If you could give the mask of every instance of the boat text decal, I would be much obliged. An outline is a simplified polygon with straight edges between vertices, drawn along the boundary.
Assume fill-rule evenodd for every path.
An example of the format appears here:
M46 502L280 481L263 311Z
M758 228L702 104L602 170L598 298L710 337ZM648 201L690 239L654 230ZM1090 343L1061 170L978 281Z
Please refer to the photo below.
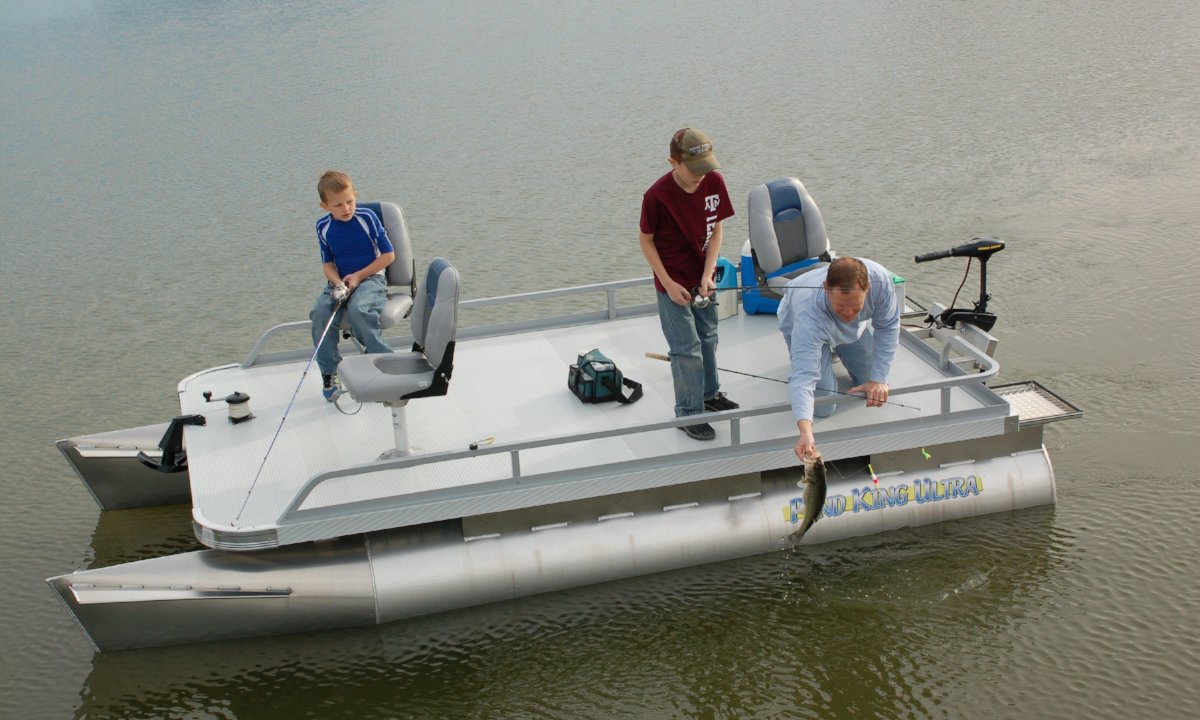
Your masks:
M918 479L906 484L888 486L870 485L852 489L850 496L842 494L827 496L821 516L836 517L849 511L853 513L874 511L906 505L911 502L921 504L981 495L984 489L983 478L974 474L963 477L955 477L936 481L930 478ZM794 524L800 521L804 514L804 504L802 495L789 500L783 511L785 521Z

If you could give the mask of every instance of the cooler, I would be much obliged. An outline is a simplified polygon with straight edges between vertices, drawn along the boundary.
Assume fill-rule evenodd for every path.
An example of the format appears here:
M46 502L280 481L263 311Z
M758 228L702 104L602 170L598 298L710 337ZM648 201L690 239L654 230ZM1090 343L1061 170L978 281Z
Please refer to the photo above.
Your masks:
M750 241L746 240L742 248L740 262L742 293L742 306L747 314L772 314L776 312L778 307L778 299L764 296L757 286L759 285L755 272Z
M716 295L718 320L722 320L738 314L738 277L736 269L732 262L724 257L719 257L715 271L714 278L717 290Z

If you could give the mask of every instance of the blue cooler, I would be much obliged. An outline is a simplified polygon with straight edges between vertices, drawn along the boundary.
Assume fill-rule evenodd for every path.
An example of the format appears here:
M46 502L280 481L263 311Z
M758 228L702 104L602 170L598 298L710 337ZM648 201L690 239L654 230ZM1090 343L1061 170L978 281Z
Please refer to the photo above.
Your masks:
M747 314L776 314L779 300L772 297L765 297L758 287L759 283L756 277L755 272L750 241L746 240L743 246L740 260L741 264L742 306Z
M755 276L750 240L746 240L741 251L740 263L742 291L742 304L747 314L766 313L775 313L779 301L763 297L761 291L757 289L758 282Z
M780 302L778 298L767 296L758 287L758 280L755 276L754 266L750 243L748 239L743 246L741 258L742 294L742 306L747 314L776 314ZM818 258L809 258L788 265L767 277L775 277L796 271L802 268L820 265L822 261Z

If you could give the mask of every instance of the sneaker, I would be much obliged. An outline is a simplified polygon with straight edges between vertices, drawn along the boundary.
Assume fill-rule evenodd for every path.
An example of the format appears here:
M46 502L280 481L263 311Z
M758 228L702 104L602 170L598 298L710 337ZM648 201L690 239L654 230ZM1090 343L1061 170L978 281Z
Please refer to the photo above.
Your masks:
M331 374L322 374L323 387L322 392L325 399L331 402L335 401L342 391L339 385L337 373Z
M713 412L731 410L740 408L739 404L727 398L725 392L720 392L714 397L704 401L705 410Z
M714 440L716 436L715 431L712 426L707 423L687 426L678 426L678 429L694 439L704 441Z

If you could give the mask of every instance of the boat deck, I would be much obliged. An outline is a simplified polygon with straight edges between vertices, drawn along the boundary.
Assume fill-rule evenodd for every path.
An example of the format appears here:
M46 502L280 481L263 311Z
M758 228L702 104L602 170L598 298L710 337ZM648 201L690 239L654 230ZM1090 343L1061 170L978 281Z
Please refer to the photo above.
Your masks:
M201 542L220 549L249 550L791 466L796 433L787 395L788 356L774 315L737 315L721 321L719 356L722 388L742 409L704 416L718 432L716 441L699 443L675 429L673 389L669 363L645 357L646 352L667 352L654 307L616 308L613 289L630 286L630 282L579 289L586 294L607 291L608 308L567 319L514 323L501 330L460 330L448 395L410 400L407 409L413 455L379 460L394 444L390 409L371 402L349 415L321 397L319 371L311 368L284 422L280 425L309 354L267 358L255 349L245 363L209 369L186 378L178 386L182 413L207 415L207 425L186 428L193 512ZM954 337L953 351L937 348L914 332L903 332L891 379L893 405L868 410L860 399L837 397L838 412L814 423L818 444L828 460L1004 433L1010 405L982 384L998 370L991 358ZM580 353L598 347L645 390L643 399L633 405L580 403L566 387L567 370ZM205 402L204 390L217 399L238 390L250 395L251 422L228 423L224 404ZM462 303L464 308L522 300L516 297ZM358 404L346 396L340 405L352 412ZM545 300L551 293L533 293L524 298Z

